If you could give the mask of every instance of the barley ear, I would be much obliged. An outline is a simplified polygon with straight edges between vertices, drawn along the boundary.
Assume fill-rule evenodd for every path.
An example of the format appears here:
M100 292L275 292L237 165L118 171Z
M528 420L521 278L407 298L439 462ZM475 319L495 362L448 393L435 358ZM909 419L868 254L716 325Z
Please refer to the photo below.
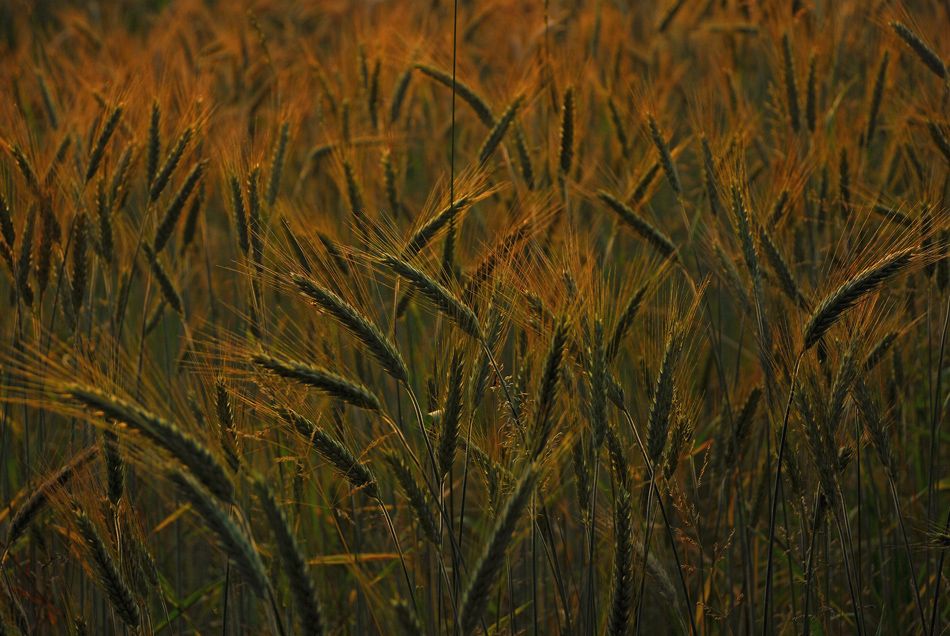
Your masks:
M403 636L423 636L424 632L417 615L409 603L402 599L393 599L392 604L401 632Z
M578 437L571 449L572 453L572 464L578 503L581 512L585 517L585 523L589 515L590 505L592 493L592 488L590 476L590 454L585 446L584 441L582 437Z
M451 474L458 444L459 432L459 426L462 408L462 394L464 375L464 357L460 347L455 352L452 359L445 402L442 411L437 449L439 473L440 478Z
M867 355L862 365L863 371L867 374L874 369L884 358L898 338L899 333L895 331L891 331L886 334L875 344Z
M311 365L301 361L280 358L268 355L261 352L251 356L251 362L275 375L315 388L337 399L363 409L377 411L381 409L380 401L370 391L363 386L346 379L323 368Z
M381 333L378 327L348 303L331 291L319 285L309 278L296 274L291 274L291 278L298 289L312 304L335 318L352 335L359 340L372 356L396 381L408 384L408 371L404 361L393 343Z
M88 184L91 179L95 176L105 152L105 148L114 133L123 112L123 106L120 104L113 109L102 130L91 153L85 177L84 183Z
M231 478L209 450L175 425L144 409L117 397L108 395L96 389L73 384L61 386L59 392L66 398L89 409L100 416L136 431L153 444L162 448L187 468L203 485L222 501L230 502L233 496L234 488Z
M160 253L167 243L182 212L185 204L192 193L208 165L208 161L199 161L191 170L171 201L156 231L153 241L152 249L155 254Z
M248 228L253 260L259 269L263 261L263 253L264 223L261 202L261 187L260 164L252 168L248 177Z
M174 283L152 249L148 244L143 244L142 250L148 260L154 277L158 284L163 297L176 313L182 316L184 315L183 301Z
M657 25L656 29L658 33L665 33L667 29L681 9L686 4L686 0L673 0L663 13Z
M104 429L102 434L103 440L103 457L106 469L108 499L113 507L117 507L124 493L125 473L125 467L119 451L119 436L112 430Z
M393 161L391 150L385 150L382 156L382 164L384 175L384 185L391 214L394 219L398 218L402 209L402 205L399 199L397 187L397 176Z
M603 443L608 425L607 418L607 382L608 369L607 346L605 339L604 326L602 320L598 318L595 322L591 345L590 376L590 416L594 440L595 453Z
M670 419L673 409L675 386L675 375L683 345L684 338L679 326L674 326L670 332L655 387L649 415L647 437L647 453L652 465L656 466L664 450L670 425Z
M801 291L791 269L764 226L759 226L760 242L767 261L775 274L781 289L791 301L807 312L810 308L810 303Z
M219 545L235 565L239 573L250 585L253 592L259 599L263 599L268 589L267 577L259 554L248 537L244 535L232 519L217 504L207 491L187 475L174 469L168 474L168 478L175 486L181 496L203 520L208 527L214 534Z
M674 261L678 260L677 249L675 245L665 234L641 217L619 200L605 191L600 190L597 197L609 208L629 227L660 254L666 258Z
M870 389L863 378L857 376L854 381L852 392L859 410L863 417L864 425L876 453L889 476L894 477L895 459L891 449L890 434L887 424L880 414Z
M217 380L215 384L215 405L222 448L229 466L234 474L239 471L241 464L239 452L234 434L234 417L229 392L223 380Z
M516 115L524 99L524 95L518 95L506 109L493 127L478 153L478 164L486 164L503 139L506 133L508 128Z
M815 54L812 54L809 59L809 67L806 90L806 120L809 132L814 133L817 123L817 58Z
M280 182L289 141L289 132L290 126L289 122L284 122L281 127L278 140L274 150L271 162L271 167L268 184L267 199L267 204L269 208L273 208L279 192Z
M931 120L928 120L927 125L928 131L935 145L944 157L946 161L950 164L950 141L939 124Z
M192 138L193 134L193 129L190 125L182 134L178 141L158 172L151 186L149 193L149 203L154 202L159 196L167 185L174 171L178 165L184 152Z
M618 142L621 147L622 156L626 159L629 159L629 153L630 153L628 136L623 122L623 118L613 96L608 96L608 109L611 115L611 119Z
M916 34L900 22L894 21L889 24L895 32L914 52L921 61L936 75L943 80L948 80L948 73L947 68L939 55Z
M75 475L79 470L98 455L98 447L91 447L75 457L67 464L45 481L38 485L34 489L13 515L8 527L4 554L23 536L35 520L48 504L50 496L55 489L64 487Z
M461 196L421 226L410 238L402 253L403 260L411 259L420 252L446 227L450 227L460 214L474 202L471 196Z
M275 540L275 545L289 582L289 587L294 599L298 615L298 623L302 634L306 636L322 636L325 632L325 625L322 612L317 597L314 582L302 550L283 511L279 506L266 482L259 477L254 484L266 519Z
M816 307L806 325L803 346L806 351L819 342L827 330L845 313L864 297L878 289L888 280L908 268L915 261L915 250L911 248L889 254L848 280L824 298Z
M782 45L784 68L784 80L786 91L786 100L788 115L793 131L797 133L800 129L801 123L799 99L799 94L797 85L792 44L790 34L786 31L782 37Z
M575 99L573 86L569 86L565 91L563 99L560 133L559 174L562 177L567 177L571 169L574 151L575 121Z
M533 432L530 439L531 449L530 456L532 460L538 459L544 452L553 431L553 427L556 419L553 412L556 400L558 387L561 378L564 355L570 328L570 323L562 317L555 326L546 356L544 368L537 390L536 413Z
M29 284L29 274L31 270L34 237L36 222L36 207L31 205L27 215L26 224L21 237L20 253L17 262L17 287L20 298L24 300L25 304L28 306L32 305L33 295L32 289Z
M409 66L400 75L396 82L390 102L390 120L394 125L399 119L404 101L411 81L413 67Z
M452 293L442 285L420 270L400 259L388 254L383 254L380 258L380 263L389 268L394 274L407 279L414 289L427 298L437 309L458 326L468 335L477 340L481 338L480 326L475 314Z
M131 592L123 580L112 556L92 521L84 512L79 512L76 518L79 530L90 556L106 597L120 619L134 632L138 631L141 619L139 609L135 602Z
M715 161L707 138L704 134L701 138L702 154L702 164L705 190L710 203L711 212L715 216L719 216L723 209L723 206L719 195L716 177L716 170Z
M459 98L468 103L484 125L490 129L494 126L495 120L490 107L473 89L453 75L431 66L417 63L414 67L424 74L437 81L455 92Z
M633 569L632 546L633 540L631 514L631 495L621 484L616 490L614 506L614 553L610 608L607 621L607 633L611 636L623 636L627 634L633 608Z
M533 167L525 136L523 131L520 127L516 127L515 132L515 147L519 164L521 169L522 176L529 190L534 190L534 174Z
M682 195L682 188L677 169L668 144L652 114L648 114L647 119L650 132L652 139L660 157L660 163L665 173L670 184L677 195Z
M96 211L99 222L99 241L98 239L99 253L106 264L112 264L115 250L112 214L112 208L106 191L105 180L100 178L98 182L96 196Z
M86 215L84 211L79 213L75 220L73 233L72 264L72 290L71 299L75 310L78 315L82 306L89 273L88 269Z
M280 412L282 418L293 426L299 435L308 440L314 449L344 477L353 487L362 491L371 498L379 499L378 483L372 471L362 462L343 444L335 439L301 415L283 408Z
M147 151L146 184L150 190L157 173L161 150L160 115L160 106L158 100L154 99L152 104Z
M426 493L420 485L405 462L398 455L390 453L386 455L385 459L405 494L409 504L419 524L426 539L438 549L440 534L432 508Z
M235 174L231 174L228 178L231 192L231 198L235 224L238 236L238 244L242 253L246 256L249 252L250 247L248 233L248 225L242 187L238 178Z
M26 184L35 197L41 198L43 194L39 184L39 180L30 161L19 144L13 144L9 149Z
M5 197L0 192L0 234L6 243L8 247L13 248L16 240L16 233L9 206Z
M879 113L886 85L887 71L890 59L890 51L885 51L879 66L876 80L873 89L869 105L868 121L864 137L864 144L869 146L872 141L877 127Z
M462 598L459 619L463 636L472 634L483 617L488 605L492 589L505 560L505 555L513 537L512 536L534 489L537 475L537 468L533 463L528 468L510 496L504 509L499 516L487 545L473 570L473 574Z

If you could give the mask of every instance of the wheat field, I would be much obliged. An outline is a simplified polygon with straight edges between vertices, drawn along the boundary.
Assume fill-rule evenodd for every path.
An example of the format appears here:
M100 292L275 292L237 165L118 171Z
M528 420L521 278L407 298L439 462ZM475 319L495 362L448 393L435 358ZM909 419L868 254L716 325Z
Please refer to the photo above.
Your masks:
M950 2L837 1L397 0L386 1L8 0L0 10L0 634L535 636L948 634L950 590L944 565L950 542L950 382L950 260Z

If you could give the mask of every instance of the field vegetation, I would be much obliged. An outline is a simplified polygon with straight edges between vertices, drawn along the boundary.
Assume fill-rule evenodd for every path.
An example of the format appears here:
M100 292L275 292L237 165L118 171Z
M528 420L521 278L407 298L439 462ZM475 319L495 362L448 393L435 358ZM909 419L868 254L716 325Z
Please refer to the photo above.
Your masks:
M950 2L830 1L421 0L292 2L11 0L0 12L0 634L611 635L947 634L950 616L945 560L950 543L949 323Z

